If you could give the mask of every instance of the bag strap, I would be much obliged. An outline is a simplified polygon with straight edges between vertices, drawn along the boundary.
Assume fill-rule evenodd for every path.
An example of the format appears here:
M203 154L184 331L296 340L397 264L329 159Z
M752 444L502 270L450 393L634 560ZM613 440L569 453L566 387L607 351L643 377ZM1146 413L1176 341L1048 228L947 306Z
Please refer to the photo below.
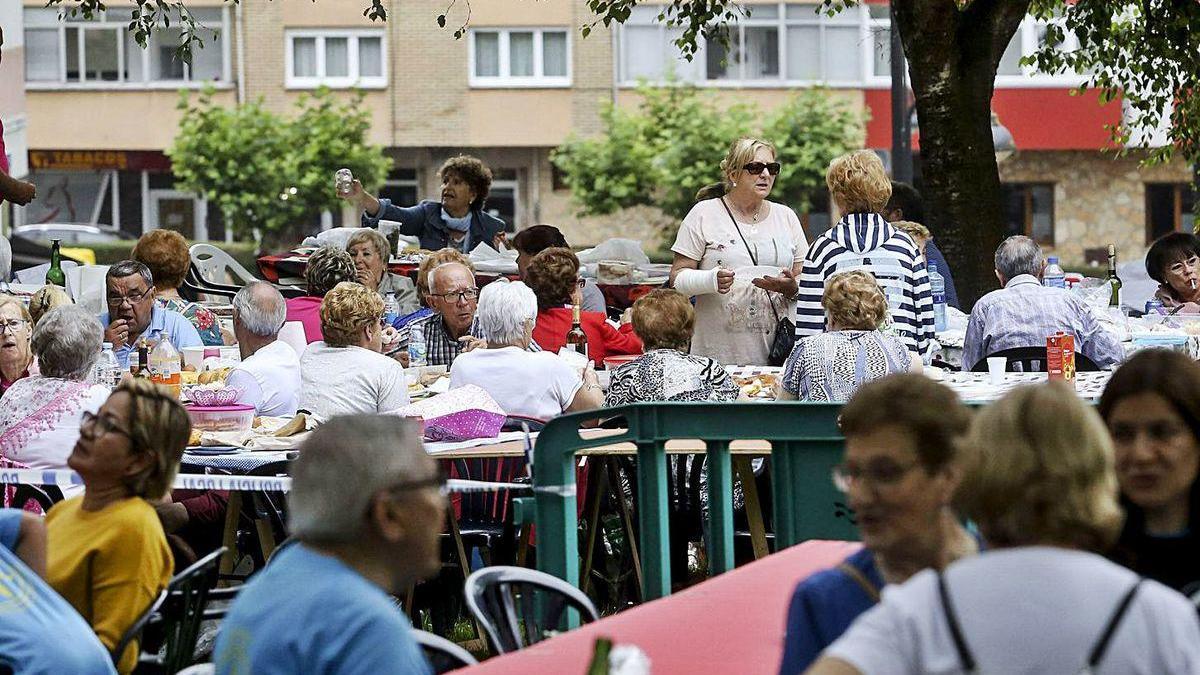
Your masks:
M758 265L757 258L753 252L743 234L724 197L721 197L720 200L731 220L734 227L742 241L753 264L757 267ZM768 292L767 297L768 303L777 325L779 321L779 315L774 305L774 301Z
M952 639L964 671L968 673L975 673L976 663L964 639L953 604L950 597L943 572L939 570L937 574L938 589L945 618L949 627Z
M1103 658L1110 643L1120 624L1127 612L1144 579L1139 578L1137 582L1126 592L1108 622L1102 634L1090 653L1088 660L1088 667L1094 669Z
M873 603L877 604L880 600L880 590L864 573L857 568L847 563L843 562L837 566L837 569L859 585Z

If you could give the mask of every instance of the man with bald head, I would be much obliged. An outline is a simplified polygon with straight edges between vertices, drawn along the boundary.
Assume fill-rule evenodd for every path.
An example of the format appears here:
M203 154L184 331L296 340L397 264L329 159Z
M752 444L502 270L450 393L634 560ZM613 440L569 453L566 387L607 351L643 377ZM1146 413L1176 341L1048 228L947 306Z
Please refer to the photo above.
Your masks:
M296 413L300 397L301 381L299 357L291 346L277 338L285 321L287 304L274 286L264 281L254 281L243 287L233 299L233 323L242 361L229 375L228 384L243 391L239 403L255 406L257 415L274 416L290 416Z
M474 277L470 269L460 263L448 262L432 269L428 274L429 302L434 314L413 322L406 327L401 339L406 343L414 332L423 333L426 345L427 365L450 365L463 350L468 341L477 306L478 290Z

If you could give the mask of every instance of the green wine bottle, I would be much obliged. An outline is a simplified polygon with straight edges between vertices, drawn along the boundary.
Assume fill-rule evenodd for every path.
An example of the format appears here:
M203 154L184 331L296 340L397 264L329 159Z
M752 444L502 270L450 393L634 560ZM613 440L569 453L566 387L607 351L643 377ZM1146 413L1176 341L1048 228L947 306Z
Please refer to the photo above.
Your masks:
M56 285L65 288L66 284L65 274L62 268L61 261L60 240L52 239L51 263L46 275L45 281L47 285Z
M587 675L608 675L609 671L609 655L614 645L610 639L603 637L599 637L595 640L594 647L593 656L587 671Z
M1106 282L1110 285L1110 292L1109 307L1120 307L1122 298L1121 292L1122 286L1122 282L1117 273L1116 266L1116 254L1115 245L1110 243L1108 246L1108 274Z

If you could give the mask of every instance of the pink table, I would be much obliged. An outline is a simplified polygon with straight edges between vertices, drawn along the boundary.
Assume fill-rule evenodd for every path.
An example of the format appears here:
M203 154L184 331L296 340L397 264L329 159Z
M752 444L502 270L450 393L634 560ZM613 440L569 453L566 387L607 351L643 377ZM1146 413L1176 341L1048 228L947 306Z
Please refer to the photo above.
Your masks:
M474 667L458 671L465 674L511 674L549 673L570 675L586 673L596 636L608 636L617 644L636 644L650 657L652 673L736 673L746 675L777 673L782 655L787 607L796 584L816 572L832 567L859 548L859 543L811 540L762 559L668 597L642 605L508 655L492 658Z

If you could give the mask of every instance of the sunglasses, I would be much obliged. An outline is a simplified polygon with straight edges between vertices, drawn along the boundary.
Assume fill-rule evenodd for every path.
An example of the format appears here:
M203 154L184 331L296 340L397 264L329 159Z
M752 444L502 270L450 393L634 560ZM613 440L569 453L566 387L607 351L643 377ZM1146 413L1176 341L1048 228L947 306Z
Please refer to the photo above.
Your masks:
M770 175L775 176L779 174L781 169L781 164L778 162L763 163L763 162L754 161L746 164L741 168L753 175L761 174L765 168Z

